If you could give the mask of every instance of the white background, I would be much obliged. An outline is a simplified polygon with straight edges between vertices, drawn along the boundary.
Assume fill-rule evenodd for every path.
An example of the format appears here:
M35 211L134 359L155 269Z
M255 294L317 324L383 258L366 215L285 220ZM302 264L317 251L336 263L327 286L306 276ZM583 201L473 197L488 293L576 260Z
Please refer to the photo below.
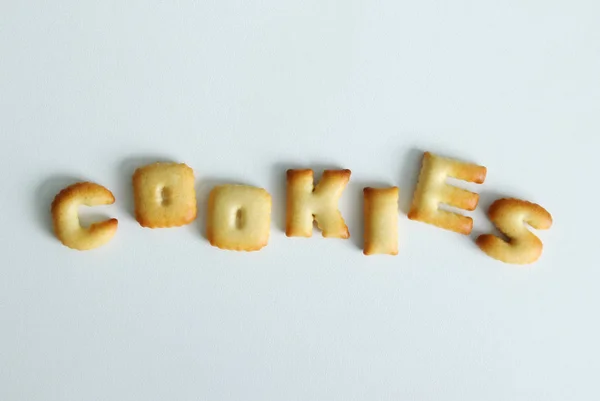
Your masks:
M32 400L599 400L600 354L597 182L600 121L600 4L596 1L328 1L324 0L200 1L2 1L0 7L0 157L2 164L0 295L0 400ZM485 165L489 174L484 185L463 185L482 194L472 236L459 235L405 218L424 150ZM348 240L286 238L283 232L286 168L351 168L352 177L339 205L353 236ZM273 222L269 246L257 253L235 253L212 248L203 236L207 193L216 183L240 182L266 188L273 196ZM196 171L200 217L184 229L143 230L132 217L131 175L135 167L158 160L185 161ZM501 196L513 196L539 203L554 215L553 228L537 233L545 244L543 257L535 265L516 267L491 260L474 245L475 235L492 230L484 211ZM116 204L87 212L84 217L112 216L119 219L118 235L106 246L86 253L66 249L51 233L48 206L62 187L81 179L96 181L114 191ZM400 186L399 256L362 256L362 187L369 185Z

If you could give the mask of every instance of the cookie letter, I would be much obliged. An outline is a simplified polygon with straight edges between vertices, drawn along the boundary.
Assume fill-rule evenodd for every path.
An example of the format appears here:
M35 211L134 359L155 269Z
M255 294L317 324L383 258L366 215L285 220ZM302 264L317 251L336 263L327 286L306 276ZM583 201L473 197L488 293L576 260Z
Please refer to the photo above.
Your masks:
M103 186L88 182L80 182L63 189L55 198L51 206L51 212L53 220L53 226L55 234L64 245L70 248L80 250L88 250L102 246L111 240L116 232L119 222L114 218L93 224L87 228L82 227L79 221L78 210L79 206L96 206L113 204L115 199L112 193Z
M261 188L243 185L222 185L214 188L209 195L207 226L207 238L212 245L222 249L241 251L257 251L267 245L269 239L271 212L271 197L267 191Z
M185 164L171 163L155 163L137 169L133 176L133 185L135 209L135 217L141 226L152 228L161 228L182 226L191 223L197 216L196 198L194 184L194 174L192 169Z
M471 232L473 224L472 218L448 211L437 209L440 203L471 211L475 209L479 200L479 195L463 189L447 185L444 180L449 177L480 184L484 182L487 171L485 167L433 155L429 152L425 152L417 186L415 191L411 208L408 214L408 219L424 222L445 229L466 235Z
M370 188L368 187L363 189L364 199L364 217L365 221L364 242L364 248L363 253L366 255L381 254L398 255L398 195L399 191L397 187L383 188Z
M542 241L525 227L524 222L536 229L549 229L552 224L552 216L542 206L529 202L516 199L498 199L491 205L488 213L491 220L498 229L509 238L508 242L491 234L485 234L478 237L476 243L482 251L492 258L511 264L527 264L535 262L541 255L543 246Z
M313 229L313 220L316 220L318 226L322 231L322 237L349 238L349 231L338 208L338 201L349 180L351 174L350 170L325 170L321 179L315 188L313 178L313 171L309 169L301 170L287 170L287 202L286 235L290 236L311 237Z

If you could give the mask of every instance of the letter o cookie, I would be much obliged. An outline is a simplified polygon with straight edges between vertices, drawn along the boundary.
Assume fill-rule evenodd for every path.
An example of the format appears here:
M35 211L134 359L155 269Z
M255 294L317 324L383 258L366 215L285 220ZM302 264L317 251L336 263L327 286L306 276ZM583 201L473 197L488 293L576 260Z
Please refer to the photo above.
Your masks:
M197 217L197 209L193 170L185 164L171 163L155 163L137 169L133 176L133 185L136 221L143 227L158 228L177 227L191 223Z
M240 251L257 251L266 246L269 240L271 216L271 196L265 189L244 185L222 185L214 188L209 195L207 226L207 236L211 245L222 249Z

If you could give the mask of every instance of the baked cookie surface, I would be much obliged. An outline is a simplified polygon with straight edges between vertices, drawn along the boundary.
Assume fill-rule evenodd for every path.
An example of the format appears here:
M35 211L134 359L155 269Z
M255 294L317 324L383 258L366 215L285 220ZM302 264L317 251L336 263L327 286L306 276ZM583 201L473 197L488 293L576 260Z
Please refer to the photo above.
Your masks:
M264 189L246 185L222 185L214 187L209 195L207 223L207 237L211 245L222 249L240 251L258 251L267 245L270 235L271 213L271 195Z
M368 255L381 254L398 255L398 203L399 191L398 187L380 188L374 188L368 187L363 189L364 203L364 241L363 254Z
M155 228L163 228L183 226L195 220L197 216L197 208L194 172L190 167L183 163L155 163L138 168L133 175L133 187L135 210L135 218L142 227Z
M96 206L113 204L115 199L111 191L101 185L90 182L79 182L66 187L57 194L52 203L51 208L53 223L53 229L58 239L67 247L78 250L89 250L100 247L110 241L116 233L118 226L118 220L114 218L92 224L86 228L81 226L78 213L79 206Z
M500 261L511 264L529 264L538 260L542 254L543 242L524 225L528 223L533 229L543 230L551 228L553 221L551 214L540 205L527 201L511 198L504 198L495 201L489 208L488 215L493 224L504 234L508 237L508 241L491 234L485 234L478 237L476 243L481 250L491 257Z
M323 237L348 239L350 235L348 228L338 208L338 202L350 178L351 171L347 169L341 170L324 170L322 177L315 187L314 182L314 171L309 169L287 170L286 232L286 236L311 237L313 232L313 221L317 221L317 226L322 232Z
M484 182L487 171L485 167L452 159L437 156L429 152L425 152L422 161L422 165L410 210L408 214L409 219L419 221L462 234L468 235L472 230L473 224L472 218L461 214L439 209L441 203L472 212L478 206L479 194L446 184L447 177L480 184Z

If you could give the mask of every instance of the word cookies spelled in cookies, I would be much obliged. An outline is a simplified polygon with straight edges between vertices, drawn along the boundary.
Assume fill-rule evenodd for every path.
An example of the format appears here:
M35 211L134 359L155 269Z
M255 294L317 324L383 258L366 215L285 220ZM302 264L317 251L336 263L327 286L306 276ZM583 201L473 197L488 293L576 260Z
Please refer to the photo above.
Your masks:
M446 181L451 178L481 185L486 181L487 167L424 152L417 183L408 215L409 220L424 223L465 236L472 232L474 219L459 212L445 210L439 205L449 205L459 210L472 211L478 207L479 197L477 193L449 185ZM206 237L213 247L224 250L249 252L258 251L268 245L270 236L272 197L264 188L238 184L216 185L210 193L206 213ZM285 203L286 218L285 235L289 237L312 237L315 223L324 238L349 239L350 232L338 205L351 178L350 169L324 170L319 180L315 181L315 172L310 169L291 169L286 172L286 199L277 200ZM195 187L196 181L193 169L185 163L152 163L135 170L131 182L135 218L141 227L152 229L182 227L196 220L198 211ZM542 256L543 243L530 229L545 230L552 226L552 215L540 205L524 200L512 198L496 199L487 212L488 217L505 238L485 233L475 240L479 249L493 259L510 264L532 264ZM55 235L64 246L77 250L92 250L110 242L117 232L118 220L113 218L97 222L87 227L81 226L78 212L79 206L113 205L116 201L110 190L99 184L90 182L79 182L66 187L57 194L50 207ZM399 255L398 223L400 187L367 187L362 190L364 228L363 255Z

